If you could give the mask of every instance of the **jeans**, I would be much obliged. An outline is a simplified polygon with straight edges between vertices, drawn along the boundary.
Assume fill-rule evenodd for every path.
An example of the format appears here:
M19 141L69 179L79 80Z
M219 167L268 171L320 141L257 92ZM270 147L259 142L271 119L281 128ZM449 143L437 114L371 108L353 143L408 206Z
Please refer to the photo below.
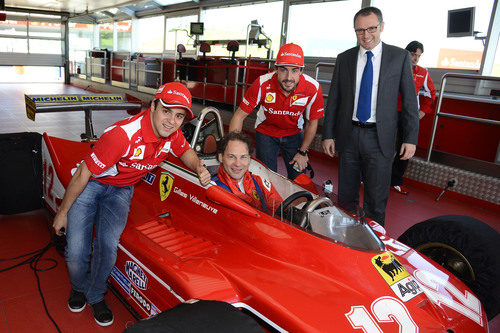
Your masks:
M303 133L301 132L295 135L280 137L271 137L256 131L256 157L266 165L270 169L275 172L277 171L277 159L280 152L284 161L287 172L287 177L292 180L296 178L300 174L306 171L298 172L293 169L293 164L289 164L297 152L303 140Z
M75 201L68 213L68 220L66 234L67 241L65 256L72 288L76 291L84 293L89 304L96 304L102 300L107 289L106 282L116 261L118 242L126 224L131 200L134 190L133 185L122 187L104 184L90 178L86 187ZM95 236L92 249L93 227L95 226Z

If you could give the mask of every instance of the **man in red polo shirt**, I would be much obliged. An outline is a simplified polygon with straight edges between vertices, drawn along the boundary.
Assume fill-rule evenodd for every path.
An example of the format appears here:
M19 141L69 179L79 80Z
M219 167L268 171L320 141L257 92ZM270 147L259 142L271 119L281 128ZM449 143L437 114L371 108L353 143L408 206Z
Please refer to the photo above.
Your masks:
M65 255L72 288L68 301L68 307L73 312L81 312L87 303L91 306L96 322L102 326L112 325L113 315L105 301L106 282L115 263L118 242L126 223L133 191L133 186L144 174L153 169L171 153L179 157L184 164L197 173L201 184L205 187L210 181L210 174L186 141L180 129L185 118L192 119L191 96L186 87L179 83L167 83L159 88L150 108L130 118L122 120L107 128L104 133L76 170L68 186L53 223L56 234L61 235L66 232L67 245ZM97 236L93 239L93 227Z
M419 106L419 118L422 119L427 114L433 114L433 110L432 107L436 97L436 89L430 76L426 68L417 65L423 52L423 44L417 41L412 41L404 48L411 53L410 54L412 65L412 72L416 90L418 106ZM401 194L408 195L409 191L407 187L403 185L403 176L410 160L404 160L400 159L400 156L395 156L392 167L391 184L391 188ZM401 149L401 141L398 140L396 152L400 153ZM402 109L401 99L398 100L398 111Z
M304 65L304 56L301 46L292 43L281 46L275 64L276 71L261 76L251 85L239 107L234 114L229 126L229 131L241 131L244 119L258 106L257 119L255 124L256 132L256 157L272 170L277 172L277 161L278 153L281 153L286 165L288 178L294 179L306 168L308 161L307 151L315 136L319 119L324 116L322 89L318 82L309 76L303 73Z

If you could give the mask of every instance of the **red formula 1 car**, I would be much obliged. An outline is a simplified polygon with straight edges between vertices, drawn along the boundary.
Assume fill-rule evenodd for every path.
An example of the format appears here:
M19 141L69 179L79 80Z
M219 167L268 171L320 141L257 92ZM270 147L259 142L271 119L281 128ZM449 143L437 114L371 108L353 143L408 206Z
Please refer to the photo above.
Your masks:
M379 224L346 213L332 204L329 198L319 195L310 180L304 176L295 183L269 170L257 160L252 160L250 170L275 186L285 200L273 216L260 212L214 184L202 187L194 173L186 169L178 159L170 158L136 184L127 225L121 237L118 258L110 279L111 283L142 317L149 317L191 298L225 301L253 316L269 331L290 332L352 332L359 329L365 332L488 332L487 319L482 304L466 285L446 270L409 247L388 236ZM91 146L87 143L74 142L44 135L42 145L44 180L44 199L51 210L55 212L76 166ZM219 168L211 146L222 134L222 123L216 110L208 108L196 119L184 126L185 136L206 163L211 173ZM213 114L214 118L206 122L206 114Z

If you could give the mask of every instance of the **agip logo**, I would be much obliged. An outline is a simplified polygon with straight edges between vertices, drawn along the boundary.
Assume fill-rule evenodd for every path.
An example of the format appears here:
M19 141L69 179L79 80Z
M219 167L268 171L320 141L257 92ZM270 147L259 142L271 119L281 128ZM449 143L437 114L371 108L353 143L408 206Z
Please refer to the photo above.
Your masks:
M423 292L422 288L401 264L391 252L386 252L372 257L371 262L397 296L403 301L406 302Z
M126 261L125 268L126 273L131 282L137 287L142 290L146 290L147 288L148 279L146 275L142 270L139 265L132 261Z
M174 178L171 174L167 173L162 173L159 184L160 188L159 187L161 201L163 201L167 199L172 189Z
M377 255L371 259L372 263L388 284L391 285L395 283L404 278L409 276L409 274L399 262L392 253L386 252L381 254Z

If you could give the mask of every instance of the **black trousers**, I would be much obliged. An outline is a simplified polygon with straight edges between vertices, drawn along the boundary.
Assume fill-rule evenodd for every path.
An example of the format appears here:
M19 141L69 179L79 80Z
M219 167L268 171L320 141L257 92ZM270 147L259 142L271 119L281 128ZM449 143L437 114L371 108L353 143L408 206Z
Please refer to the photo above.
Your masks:
M338 191L339 205L347 211L355 212L359 202L359 196L361 177L362 177L364 185L363 209L366 216L374 220L383 225L385 221L385 211L389 194L391 174L392 157L387 157L383 155L378 143L377 132L376 128L364 128L354 127L347 145L343 151L339 153Z
M391 186L399 186L403 184L403 177L408 165L409 161L410 160L401 160L399 155L402 143L398 138L398 141L396 147L396 155L393 162L392 169L391 182Z
M400 152L402 144L401 135L400 128L401 130L401 113L399 113L398 132L396 148L396 154L394 157L392 168L391 182L391 186L399 186L403 184L403 177L408 165L409 160L401 160Z

